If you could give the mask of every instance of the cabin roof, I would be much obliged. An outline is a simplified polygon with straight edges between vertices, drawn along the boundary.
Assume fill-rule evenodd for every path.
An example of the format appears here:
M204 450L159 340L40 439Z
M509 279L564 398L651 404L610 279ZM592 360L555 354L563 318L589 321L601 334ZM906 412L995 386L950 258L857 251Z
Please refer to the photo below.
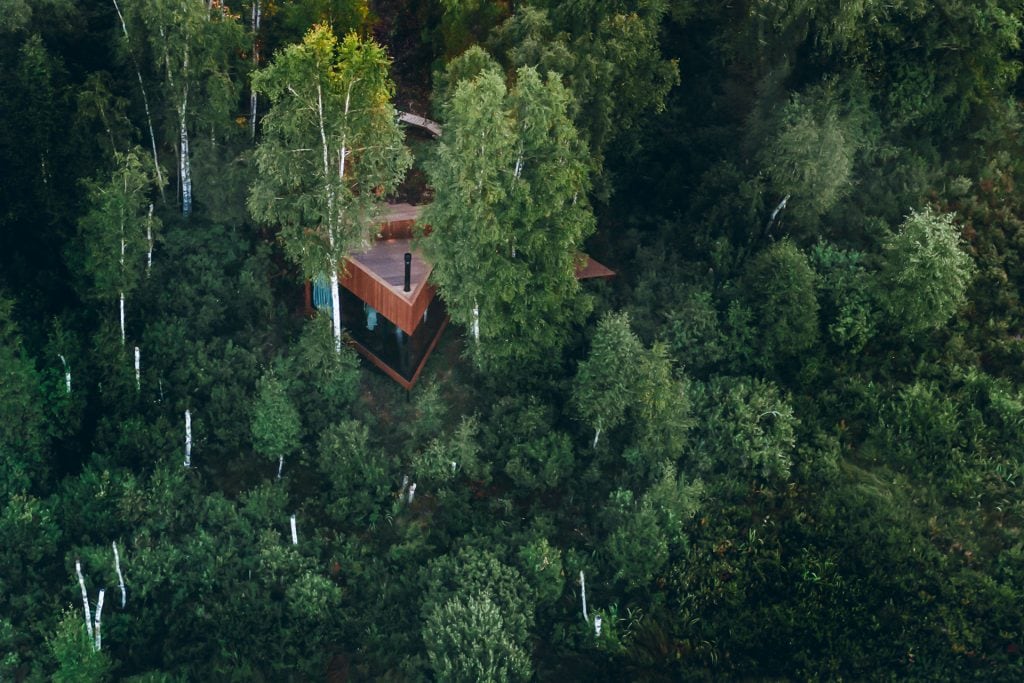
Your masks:
M408 334L414 333L424 312L435 295L435 288L427 281L433 268L412 245L412 240L406 237L377 240L364 250L351 254L346 261L344 272L341 278L342 285ZM411 253L410 292L404 292L404 253Z
M354 266L360 268L376 281L387 287L389 293L411 303L416 299L422 288L426 286L432 267L423 258L420 252L413 248L411 238L393 238L375 241L365 250L351 254L348 259L350 269ZM404 292L405 253L412 253L411 265L410 292Z

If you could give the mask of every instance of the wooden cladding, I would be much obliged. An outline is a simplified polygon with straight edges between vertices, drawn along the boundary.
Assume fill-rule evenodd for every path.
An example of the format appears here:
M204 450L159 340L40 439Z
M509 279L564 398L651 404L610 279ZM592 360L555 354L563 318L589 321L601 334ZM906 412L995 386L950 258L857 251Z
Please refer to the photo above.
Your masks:
M413 236L413 227L416 220L403 220L401 221L394 221L381 224L379 232L378 239L411 239Z
M425 282L420 283L408 297L404 296L392 286L383 281L357 261L349 260L346 264L345 273L341 279L342 285L408 334L413 334L422 319L423 314L436 294L435 286Z

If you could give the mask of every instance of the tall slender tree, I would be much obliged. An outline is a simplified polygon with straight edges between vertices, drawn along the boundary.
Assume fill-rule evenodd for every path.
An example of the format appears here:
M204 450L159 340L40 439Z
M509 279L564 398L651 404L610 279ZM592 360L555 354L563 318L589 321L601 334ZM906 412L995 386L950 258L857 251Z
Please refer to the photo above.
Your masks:
M222 2L199 0L128 0L123 2L122 11L142 22L152 62L159 71L162 95L166 104L173 112L168 123L178 160L178 185L183 216L190 216L193 208L192 161L194 134L201 125L203 134L214 136L231 124L233 110L236 105L238 89L231 77L233 58L243 44L243 32L237 17L231 14Z
M586 152L567 113L570 96L556 75L543 79L534 68L518 69L513 88L507 88L499 69L485 68L472 78L455 84L449 102L444 105L445 131L435 162L428 170L437 198L423 213L423 224L431 226L430 237L421 241L424 253L434 264L433 276L454 320L470 327L475 341L474 354L480 365L544 357L559 349L571 325L586 308L573 272L581 241L593 231L594 219L586 198L588 186Z
M126 21L117 0L112 0L116 12L121 26L124 39L124 47L134 67L144 107L153 160L154 172L162 189L163 179L158 154L156 137L154 132L153 121L148 95L142 75L142 71L134 51Z
M255 154L259 173L250 191L249 208L258 220L280 223L285 250L308 278L330 272L332 300L332 322L336 350L341 350L341 321L339 280L341 260L354 248L366 242L383 197L395 190L411 163L391 101L394 89L389 73L390 61L384 49L372 40L363 40L351 33L339 42L328 26L317 26L308 33L301 44L290 46L276 56L272 64L254 76L254 88L270 97L272 108L263 121L263 138Z
M119 316L122 345L126 340L125 321L126 297L131 294L141 280L145 271L152 237L160 222L158 218L152 216L150 192L157 183L143 163L141 149L137 147L127 153L114 153L116 167L108 179L88 184L91 208L80 223L82 237L84 244L85 266L93 279L96 297L103 301L117 300L119 304Z

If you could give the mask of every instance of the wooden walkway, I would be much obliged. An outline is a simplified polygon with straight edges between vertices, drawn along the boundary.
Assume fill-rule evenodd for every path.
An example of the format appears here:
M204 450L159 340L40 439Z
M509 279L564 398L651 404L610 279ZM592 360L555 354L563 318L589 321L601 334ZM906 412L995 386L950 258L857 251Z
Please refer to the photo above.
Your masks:
M438 123L421 116L406 112L398 111L398 121L426 130L435 137L442 137L442 128Z

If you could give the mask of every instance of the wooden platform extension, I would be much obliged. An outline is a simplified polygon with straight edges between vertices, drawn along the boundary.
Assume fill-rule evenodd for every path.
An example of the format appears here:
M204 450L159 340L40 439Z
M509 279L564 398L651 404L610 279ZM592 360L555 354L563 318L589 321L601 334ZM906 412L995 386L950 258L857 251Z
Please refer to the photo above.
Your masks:
M617 276L614 271L595 260L587 254L581 252L577 256L577 263L575 271L575 276L577 280L600 279L609 280Z

